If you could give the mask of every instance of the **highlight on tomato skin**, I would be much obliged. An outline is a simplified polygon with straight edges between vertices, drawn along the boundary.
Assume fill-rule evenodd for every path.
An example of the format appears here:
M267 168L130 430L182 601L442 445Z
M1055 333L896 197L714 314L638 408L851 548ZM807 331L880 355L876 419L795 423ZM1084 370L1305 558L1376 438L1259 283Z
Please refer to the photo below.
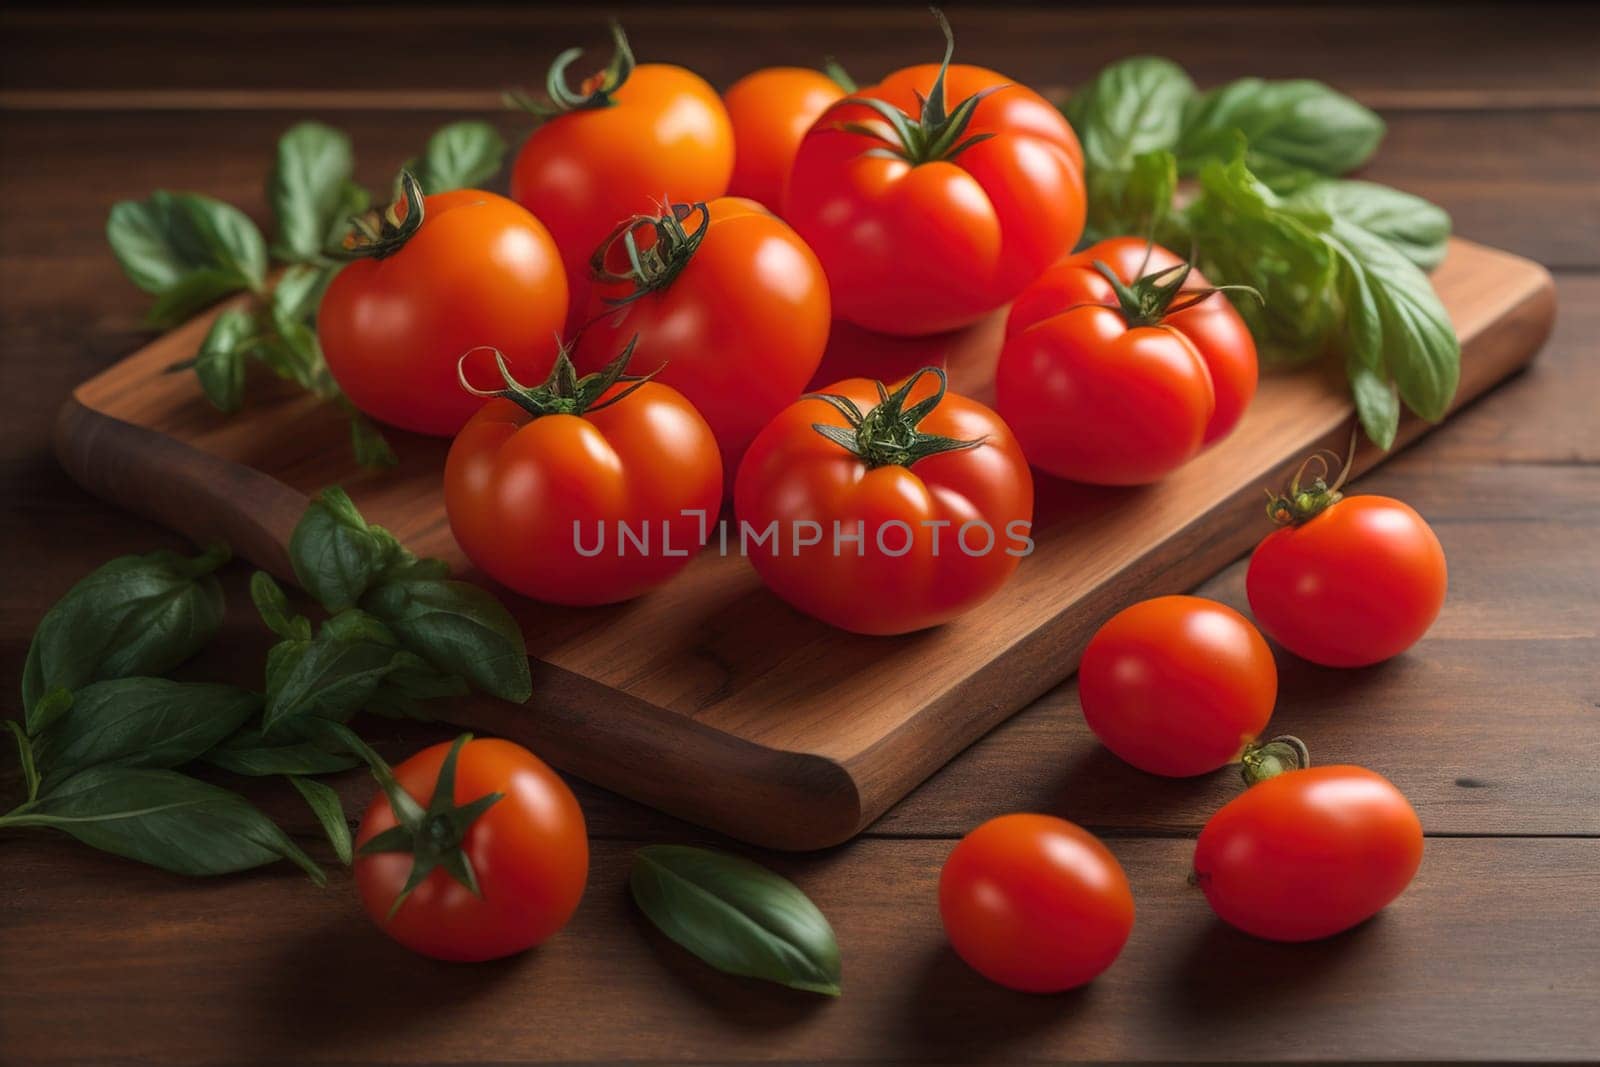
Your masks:
M940 872L939 913L952 947L963 960L990 981L1020 992L1056 993L1084 985L1109 968L1121 952L1131 932L1135 913L1133 897L1120 863L1097 838L1067 820L1040 814L1011 814L992 819L970 832L953 850Z
M1194 861L1194 877L1218 917L1245 932L1268 940L1298 942L1325 938L1351 928L1374 916L1404 891L1420 866L1424 847L1423 829L1411 804L1387 778L1362 767L1333 765L1286 771L1251 786L1211 817L1197 840Z

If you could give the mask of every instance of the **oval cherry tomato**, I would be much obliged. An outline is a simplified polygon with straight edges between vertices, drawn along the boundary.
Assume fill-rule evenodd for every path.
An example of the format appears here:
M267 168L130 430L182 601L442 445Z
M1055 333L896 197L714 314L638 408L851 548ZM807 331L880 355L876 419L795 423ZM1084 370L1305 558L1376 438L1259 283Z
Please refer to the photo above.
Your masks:
M1055 993L1083 985L1107 969L1119 955L1131 932L1135 906L1122 866L1098 839L1073 823L1043 814L1014 814L991 819L968 834L951 853L940 874L939 905L944 928L957 954L984 977L1008 988L1031 993Z
M414 185L393 209L401 222L376 221L377 240L346 242L352 251L374 255L347 264L335 275L320 303L316 329L330 372L354 405L377 420L408 430L435 435L456 433L482 403L457 385L457 366L464 353L476 346L498 347L515 373L537 378L548 372L568 310L567 288L555 244L540 221L517 204L494 194L468 188L422 197ZM413 203L421 204L420 223L410 208Z
M1365 921L1397 897L1412 880L1423 853L1423 830L1411 804L1386 778L1356 766L1329 766L1287 771L1253 785L1211 817L1198 839L1194 863L1195 876L1217 916L1251 935L1278 941L1304 941L1331 936Z
M733 174L728 187L729 195L750 198L776 211L780 207L784 183L806 131L829 106L844 96L844 89L824 73L806 68L774 67L756 71L738 80L722 97L733 128L735 155Z
M777 595L803 611L843 629L866 634L900 634L947 622L987 599L1008 579L1030 547L1033 489L1027 464L1005 424L988 407L946 391L944 372L931 367L910 377L891 394L881 383L856 378L839 382L822 395L803 398L779 414L753 441L738 472L734 499L743 537L768 539L743 546L757 572Z
M1276 521L1288 524L1266 536L1253 552L1247 571L1246 588L1252 611L1269 636L1300 657L1328 667L1358 667L1380 662L1408 649L1430 628L1447 595L1447 568L1443 550L1431 527L1414 509L1396 499L1375 495L1346 497L1321 483L1302 493L1298 475L1288 495L1275 500L1268 510Z
M1242 615L1225 605L1193 596L1166 596L1139 602L1116 614L1098 630L1085 650L1079 669L1079 697L1088 726L1113 753L1142 771L1175 777L1203 774L1232 762L1263 730L1272 713L1277 693L1277 675L1271 651L1257 630Z
M523 101L544 120L532 133L516 158L511 177L511 196L548 224L561 253L572 298L574 327L586 304L588 261L596 246L623 218L652 210L665 195L684 202L712 200L726 192L734 161L733 132L726 110L714 89L697 75L681 67L664 64L636 64L621 28L613 24L616 52L607 69L586 79L576 94L565 86L565 71L578 53L569 50L556 60L549 82L557 96L548 102Z
M828 283L814 254L791 228L754 201L726 196L701 205L675 205L667 215L634 219L600 250L588 311L589 324L578 341L573 360L581 370L597 370L631 337L636 337L641 365L661 367L657 380L681 391L707 421L721 446L725 470L731 476L746 445L769 420L801 394L819 364L828 341L830 316ZM630 241L637 251L637 269L626 251Z
M468 558L495 580L524 595L554 603L592 606L636 597L672 577L703 545L722 500L723 476L715 439L706 423L680 393L658 382L620 379L632 346L603 371L564 387L563 376L575 376L564 353L548 381L536 391L510 383L496 394L454 441L444 467L445 506L453 534Z
M570 789L552 770L524 747L499 739L471 740L465 737L422 750L392 770L392 779L367 807L355 839L354 876L365 910L386 934L415 952L446 961L479 961L513 954L540 944L563 927L575 911L586 885L589 855L584 817ZM418 865L429 873L407 893L404 889ZM437 787L453 781L453 788L442 792ZM398 818L396 800L406 809ZM458 876L465 873L477 889Z
M1212 288L1198 271L1181 272L1185 260L1166 249L1131 236L1107 239L1054 265L1023 291L1010 311L1006 329L1008 338L1084 304L1119 305L1112 284L1093 265L1098 261L1106 264L1123 283L1130 286L1143 276L1166 274L1164 281L1182 280L1178 300ZM1183 310L1169 311L1158 319L1160 325L1182 334L1200 356L1211 381L1214 405L1201 437L1201 445L1208 445L1232 431L1255 393L1258 380L1258 358L1253 338L1242 317L1226 298L1217 294ZM1044 390L1065 389L1067 403L1088 384L1073 390L1075 371L1092 372L1096 363L1059 362L1047 368L1012 365L997 373L1014 373L1024 380L1010 382L1013 401Z
M1015 297L1025 285L1074 246L1085 223L1081 146L1059 111L1034 92L991 70L948 63L953 44L948 44L944 64L908 67L832 106L814 124L801 143L785 192L784 215L816 251L828 274L838 316L867 328L893 334L931 334L964 326Z

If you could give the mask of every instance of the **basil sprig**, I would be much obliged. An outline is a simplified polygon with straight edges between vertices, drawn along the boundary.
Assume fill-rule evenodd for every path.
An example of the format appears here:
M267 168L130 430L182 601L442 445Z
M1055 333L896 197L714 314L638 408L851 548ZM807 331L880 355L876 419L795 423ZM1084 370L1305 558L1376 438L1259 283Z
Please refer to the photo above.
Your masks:
M358 462L369 467L393 466L397 459L380 430L349 403L329 372L315 330L315 316L323 291L340 266L340 246L352 218L368 208L371 194L354 180L354 153L346 134L318 122L301 122L281 135L266 186L277 234L270 246L255 223L237 208L199 194L158 191L143 201L123 201L112 207L106 237L130 281L156 298L147 320L156 327L173 327L225 296L246 292L255 295L248 307L231 308L220 315L193 357L175 364L173 370L193 369L206 399L223 412L236 413L244 402L248 367L252 361L323 400L337 405L350 419L351 447ZM507 146L493 128L482 122L459 122L440 129L430 139L417 165L427 193L478 184L500 170ZM269 291L267 280L269 257L288 268Z
M356 766L365 746L342 725L361 711L427 718L429 701L463 694L470 687L522 702L532 690L521 630L497 600L476 586L450 580L442 561L416 558L382 527L368 524L344 492L332 488L311 504L291 540L293 567L329 614L317 624L297 612L287 593L264 572L254 574L250 590L259 615L279 640L267 654L263 691L158 678L196 652L217 632L223 599L213 572L228 556L220 547L193 559L167 551L113 560L79 582L43 617L23 671L24 718L6 722L18 746L28 796L0 825L57 828L96 848L183 874L221 874L289 858L320 883L323 872L273 822L237 794L182 772L201 765L245 776L281 776L307 802L343 864L351 861L351 835L336 793L312 777Z
M1402 403L1427 420L1443 417L1459 379L1459 342L1424 273L1441 261L1450 232L1449 215L1425 200L1379 185L1337 177L1367 162L1384 136L1384 122L1370 110L1319 82L1242 79L1200 94L1182 69L1164 59L1140 57L1113 64L1073 95L1064 109L1084 145L1089 206L1087 241L1128 233L1149 235L1177 249L1196 248L1200 267L1213 283L1251 286L1265 301L1236 300L1268 362L1296 363L1331 354L1343 362L1363 429L1381 448L1393 445ZM1177 176L1194 177L1199 191L1180 207L1173 205Z
M710 965L726 973L765 980L793 988L833 996L840 995L841 967L837 943L831 926L816 905L792 882L753 862L710 850L686 846L658 845L636 851L630 877L631 895L641 910L668 937Z

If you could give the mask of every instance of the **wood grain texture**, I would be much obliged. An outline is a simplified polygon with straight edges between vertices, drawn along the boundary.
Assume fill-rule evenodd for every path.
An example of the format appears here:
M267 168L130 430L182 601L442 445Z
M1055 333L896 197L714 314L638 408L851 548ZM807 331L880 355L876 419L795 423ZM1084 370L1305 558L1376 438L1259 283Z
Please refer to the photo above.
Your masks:
M1109 615L1137 598L1188 589L1255 543L1261 486L1279 484L1313 449L1345 447L1351 410L1344 385L1320 370L1268 376L1234 434L1156 487L1111 491L1041 480L1033 533L1038 548L996 597L961 619L931 631L894 639L859 638L798 615L766 592L745 560L706 551L669 585L625 606L574 611L509 598L536 661L537 707L516 707L485 698L454 703L451 720L533 744L558 767L679 816L761 845L798 849L831 846L856 834L955 754L1071 672L1090 633ZM202 542L225 540L243 557L290 581L286 542L311 493L342 483L368 518L389 528L415 551L466 566L444 517L440 474L445 442L408 436L396 439L401 466L381 473L359 471L350 458L341 417L312 398L279 389L232 418L211 410L191 378L164 372L196 347L209 322L203 318L175 331L79 388L63 410L55 439L64 467L85 487ZM1456 404L1468 402L1530 359L1549 331L1555 304L1548 274L1531 263L1458 240L1434 279L1463 343L1463 374ZM992 316L950 354L952 388L982 397L989 391L1000 319ZM1358 473L1383 458L1367 448L1357 458ZM1401 432L1402 445L1425 428L1412 419Z

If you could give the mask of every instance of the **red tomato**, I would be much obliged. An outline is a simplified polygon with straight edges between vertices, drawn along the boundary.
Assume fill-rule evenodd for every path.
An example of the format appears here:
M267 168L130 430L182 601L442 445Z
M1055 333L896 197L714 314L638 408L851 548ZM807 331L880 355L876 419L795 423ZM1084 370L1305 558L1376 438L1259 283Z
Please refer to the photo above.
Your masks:
M1139 602L1115 615L1098 630L1085 650L1079 669L1079 697L1088 726L1113 753L1141 770L1174 778L1208 773L1237 759L1242 749L1261 733L1272 713L1277 693L1277 675L1270 648L1245 617L1225 605L1193 596L1166 596Z
M1157 275L1181 267L1185 260L1168 250L1131 236L1105 240L1054 265L1023 291L1012 308L1006 326L1010 337L1081 304L1118 305L1117 295L1108 280L1093 267L1096 260L1105 263L1124 284L1131 285L1143 275ZM1202 444L1209 444L1228 434L1241 418L1258 385L1258 362L1254 340L1242 317L1227 299L1219 295L1160 317L1160 323L1182 335L1200 356L1212 383L1215 404L1202 436ZM1197 270L1185 273L1178 296L1191 295L1213 288ZM1073 372L1073 366L1056 366L1057 378L1043 377L1046 388ZM1026 387L1038 390L1030 381Z
M511 177L511 197L546 221L560 250L572 296L572 326L576 326L586 302L588 261L596 246L621 219L656 209L663 196L686 202L708 201L726 193L734 159L733 131L726 110L714 89L696 74L673 64L636 65L621 27L612 24L617 50L609 68L586 79L576 94L565 86L566 68L579 54L572 50L557 58L547 84L555 91L549 103L525 101L525 105L545 119L530 136L515 161Z
M821 71L795 67L772 67L756 71L738 80L722 97L734 131L735 163L728 189L730 195L750 198L776 210L780 205L783 186L802 139L814 121L846 91Z
M1085 984L1107 969L1117 958L1131 933L1135 906L1124 872L1115 857L1093 835L1067 820L1040 814L1013 814L991 819L968 834L956 847L941 870L938 902L944 928L957 954L984 977L1008 988L1031 993L1059 992Z
M584 817L569 787L547 766L523 747L500 739L471 740L465 737L424 749L393 770L393 782L415 806L410 824L396 816L393 796L380 791L367 808L355 839L354 876L366 911L389 936L414 951L433 958L467 962L503 957L538 945L562 928L574 913L586 885L589 855ZM403 890L418 863L432 871L408 893ZM469 871L477 891L454 875L451 868ZM436 786L453 778L453 789L436 797ZM500 797L483 807L482 799L495 793Z
M518 592L543 601L577 605L605 604L633 598L668 580L702 547L722 502L723 476L715 440L704 420L678 391L655 382L621 378L631 346L605 370L564 389L561 378L572 373L564 353L545 385L535 391L510 383L491 400L455 439L444 466L445 507L454 534L466 556L492 578Z
M746 445L767 422L802 393L821 360L829 335L829 294L827 280L814 254L790 227L753 201L728 197L697 205L677 205L664 216L637 218L601 249L587 313L588 326L577 341L574 361L581 370L597 370L634 336L644 364L661 367L658 380L681 391L710 425L722 449L724 467L731 476ZM632 239L640 268L634 269L626 248Z
M1015 297L1025 285L1072 248L1082 231L1085 213L1081 147L1059 111L1034 92L993 71L966 65L949 66L950 44L943 64L908 67L830 107L804 136L786 187L783 214L817 252L829 276L838 316L871 330L904 335L936 333L964 326Z
M1319 481L1310 490L1300 491L1298 474L1287 496L1276 499L1268 511L1283 527L1267 535L1252 553L1245 582L1252 611L1269 636L1300 657L1328 667L1359 667L1379 662L1407 650L1428 630L1440 611L1446 595L1447 569L1443 549L1429 525L1415 510L1400 501L1377 495L1346 497Z
M1331 936L1365 921L1397 897L1411 881L1420 864L1424 845L1421 824L1407 799L1383 776L1357 766L1331 766L1287 771L1253 785L1211 817L1197 841L1194 874L1215 913L1224 921L1252 935L1277 941L1305 941Z
M743 545L759 575L778 596L805 612L843 629L866 634L900 634L947 622L987 599L1011 576L1021 556L1032 550L1033 480L1007 426L988 407L946 391L944 372L930 367L912 376L891 395L881 383L853 378L795 403L778 415L753 441L739 470L734 499L743 537L768 539Z
M394 208L400 223L379 223L380 236L370 244L346 242L352 251L372 255L347 264L334 277L319 305L317 334L330 371L352 403L377 420L415 432L446 436L460 429L482 402L457 387L457 364L474 345L498 347L515 373L538 378L549 370L568 308L568 294L555 244L539 220L508 199L480 190L459 190L422 197L412 183L413 200L403 195ZM420 223L413 222L412 203L420 204Z

